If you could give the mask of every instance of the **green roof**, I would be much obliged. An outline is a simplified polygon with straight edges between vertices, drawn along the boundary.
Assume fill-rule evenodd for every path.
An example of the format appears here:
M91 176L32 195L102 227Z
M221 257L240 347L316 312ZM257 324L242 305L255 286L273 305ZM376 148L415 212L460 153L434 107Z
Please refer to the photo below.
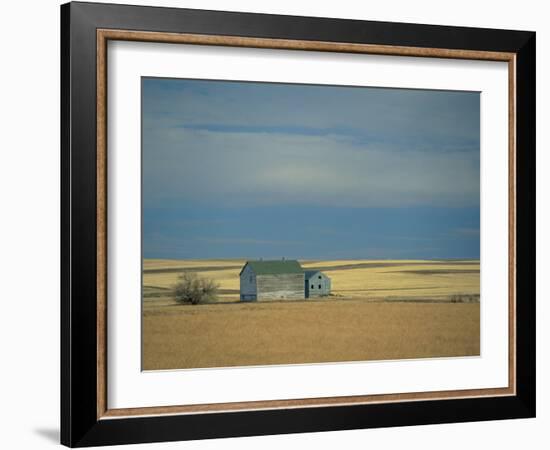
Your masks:
M303 273L302 268L298 261L294 260L270 260L272 261L264 260L257 261L248 261L243 268L249 265L255 271L256 275L273 274Z

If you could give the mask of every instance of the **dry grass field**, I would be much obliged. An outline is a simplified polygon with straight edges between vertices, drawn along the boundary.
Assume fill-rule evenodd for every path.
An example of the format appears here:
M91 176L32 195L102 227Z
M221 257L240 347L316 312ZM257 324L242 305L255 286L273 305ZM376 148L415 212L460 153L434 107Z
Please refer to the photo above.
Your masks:
M363 260L301 261L303 267L323 270L332 280L332 296L317 300L239 303L239 273L244 260L145 260L143 266L143 366L144 370L370 360L479 355L480 342L479 279L479 261ZM203 305L179 305L172 295L172 287L183 270L213 279L220 285L219 303Z

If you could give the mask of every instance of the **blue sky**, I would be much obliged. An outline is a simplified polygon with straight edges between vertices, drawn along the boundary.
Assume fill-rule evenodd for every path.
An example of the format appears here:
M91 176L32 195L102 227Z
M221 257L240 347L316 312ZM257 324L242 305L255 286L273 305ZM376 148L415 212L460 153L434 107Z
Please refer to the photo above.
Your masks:
M172 79L142 78L142 155L143 257L148 258L290 258L313 259L376 258L479 258L479 188L480 162L479 93L465 92Z

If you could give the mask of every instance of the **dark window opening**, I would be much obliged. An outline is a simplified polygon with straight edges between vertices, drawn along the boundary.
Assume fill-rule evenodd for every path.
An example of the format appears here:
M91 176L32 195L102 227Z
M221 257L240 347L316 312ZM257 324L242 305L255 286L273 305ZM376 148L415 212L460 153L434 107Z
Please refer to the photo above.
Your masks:
M318 278L319 279L323 278L319 275Z
M314 289L314 285L312 283L311 288L312 289Z
M321 285L319 283L318 288L321 289Z

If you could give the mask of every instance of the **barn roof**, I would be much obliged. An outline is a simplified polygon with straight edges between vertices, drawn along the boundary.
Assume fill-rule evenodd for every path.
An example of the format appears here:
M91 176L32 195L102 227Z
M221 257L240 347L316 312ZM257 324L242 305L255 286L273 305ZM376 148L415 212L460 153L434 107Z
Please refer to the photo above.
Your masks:
M275 274L303 273L302 268L298 261L294 260L261 260L259 261L248 261L243 268L249 265L255 271L256 275Z

